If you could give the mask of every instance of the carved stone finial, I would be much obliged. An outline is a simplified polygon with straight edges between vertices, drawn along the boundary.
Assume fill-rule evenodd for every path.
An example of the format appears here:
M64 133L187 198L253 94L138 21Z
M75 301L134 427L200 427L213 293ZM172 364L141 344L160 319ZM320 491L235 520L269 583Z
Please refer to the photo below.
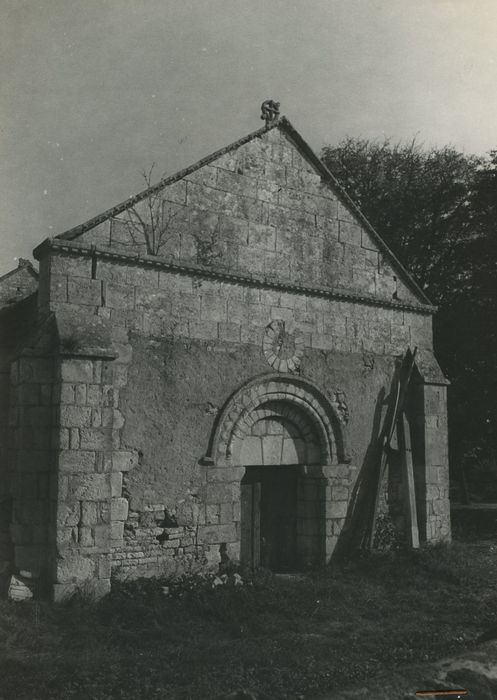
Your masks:
M261 106L261 119L265 120L267 126L271 125L276 122L277 122L280 114L279 108L281 103L269 99L264 101Z

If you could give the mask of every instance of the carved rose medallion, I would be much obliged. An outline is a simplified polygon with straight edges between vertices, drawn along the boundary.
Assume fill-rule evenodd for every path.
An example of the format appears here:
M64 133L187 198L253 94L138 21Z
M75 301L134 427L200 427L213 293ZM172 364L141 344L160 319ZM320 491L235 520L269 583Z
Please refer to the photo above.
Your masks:
M282 372L292 372L298 369L304 350L304 340L300 331L296 328L290 329L289 324L282 320L275 320L266 327L263 342L263 353L268 363L276 370Z

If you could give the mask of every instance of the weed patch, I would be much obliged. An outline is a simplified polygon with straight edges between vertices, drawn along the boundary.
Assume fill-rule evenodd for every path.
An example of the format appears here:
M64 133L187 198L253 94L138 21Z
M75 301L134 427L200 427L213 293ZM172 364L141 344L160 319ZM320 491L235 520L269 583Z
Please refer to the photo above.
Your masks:
M21 700L104 700L212 698L243 687L261 699L311 697L369 679L408 663L432 660L472 645L480 633L497 620L497 547L456 544L449 547L432 547L416 551L389 551L366 556L302 577L276 577L265 571L240 585L212 585L212 577L193 577L175 582L155 579L115 584L111 594L95 604L81 596L56 607L35 601L22 604L0 601L0 697Z

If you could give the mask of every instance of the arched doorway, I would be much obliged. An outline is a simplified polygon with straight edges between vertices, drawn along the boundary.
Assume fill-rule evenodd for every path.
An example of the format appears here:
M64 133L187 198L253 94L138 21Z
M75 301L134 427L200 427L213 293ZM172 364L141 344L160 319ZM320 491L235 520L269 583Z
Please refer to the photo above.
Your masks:
M312 567L324 563L329 552L329 527L331 495L329 477L330 468L347 460L345 455L343 429L334 406L315 385L299 377L279 374L260 377L246 384L229 400L220 416L211 446L211 458L214 470L226 469L226 479L230 472L238 474L240 515L239 527L241 564L253 568L261 565L276 571L287 571Z

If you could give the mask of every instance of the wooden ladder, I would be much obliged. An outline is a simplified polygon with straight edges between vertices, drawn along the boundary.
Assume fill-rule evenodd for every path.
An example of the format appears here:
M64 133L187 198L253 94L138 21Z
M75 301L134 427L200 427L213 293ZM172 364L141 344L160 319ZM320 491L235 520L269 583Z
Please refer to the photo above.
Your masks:
M365 538L365 547L371 551L373 545L383 481L388 461L392 451L391 442L395 431L397 428L398 443L402 461L405 504L410 545L414 548L419 547L419 536L417 520L414 478L410 432L409 425L404 410L409 384L415 364L417 347L412 352L408 349L403 359L397 383L394 401L386 415L380 437L380 446L378 473L375 488L375 495L372 513Z

